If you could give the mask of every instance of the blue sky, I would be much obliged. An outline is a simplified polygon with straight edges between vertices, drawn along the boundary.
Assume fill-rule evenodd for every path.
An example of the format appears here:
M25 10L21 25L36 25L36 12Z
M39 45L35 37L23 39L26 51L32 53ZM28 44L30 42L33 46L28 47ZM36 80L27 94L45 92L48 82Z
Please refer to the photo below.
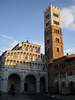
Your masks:
M41 46L41 52L44 53L44 12L43 12L50 4L54 5L60 8L61 10L62 29L63 35L64 53L65 55L68 51L68 53L71 54L75 53L75 0L0 0L0 54L6 50L11 50L16 44L24 41L24 43L27 39L28 37L29 42L36 44L40 44Z

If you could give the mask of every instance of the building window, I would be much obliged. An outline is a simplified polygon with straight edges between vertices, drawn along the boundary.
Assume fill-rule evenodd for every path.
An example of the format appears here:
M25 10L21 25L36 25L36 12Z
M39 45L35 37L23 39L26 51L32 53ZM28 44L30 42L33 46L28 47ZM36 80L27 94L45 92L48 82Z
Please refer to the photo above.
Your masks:
M66 77L66 73L65 72L61 72L60 74L60 78Z
M59 30L58 29L54 29L54 32L59 34Z
M57 52L59 52L59 47L57 47Z
M56 37L56 42L59 42L59 38Z
M46 23L46 27L50 24L48 23L50 22Z
M57 30L58 35L59 34L59 30Z
M47 37L50 33L50 30L47 30L46 33Z
M46 19L50 18L49 17L49 13L47 16L46 14Z
M54 70L58 70L59 68L57 64L55 67L54 65Z
M59 22L55 21L54 20L54 24L59 25Z
M48 45L50 43L50 39L48 39L47 42Z
M53 12L53 16L58 17L58 14L54 13Z
M69 74L71 77L73 75L71 70Z
M65 68L65 62L64 64L60 64L60 68Z
M54 73L54 78L58 78L59 74L57 72L55 75Z
M50 48L48 48L48 53L47 54L49 60L50 58Z
M43 66L43 71L45 71L45 66Z

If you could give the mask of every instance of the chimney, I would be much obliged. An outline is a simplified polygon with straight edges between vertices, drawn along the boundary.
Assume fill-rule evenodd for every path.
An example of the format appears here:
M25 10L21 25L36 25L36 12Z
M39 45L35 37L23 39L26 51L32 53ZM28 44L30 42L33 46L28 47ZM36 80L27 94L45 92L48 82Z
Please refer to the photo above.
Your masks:
M68 57L69 53L67 53L67 55Z

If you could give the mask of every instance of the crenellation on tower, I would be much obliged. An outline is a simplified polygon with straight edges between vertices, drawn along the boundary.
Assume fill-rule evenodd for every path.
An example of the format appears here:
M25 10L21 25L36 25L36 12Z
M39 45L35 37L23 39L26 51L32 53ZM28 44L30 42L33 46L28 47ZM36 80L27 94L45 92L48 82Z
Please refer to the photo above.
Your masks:
M60 10L60 8L58 8L58 7L51 4L50 3L50 7L56 10Z

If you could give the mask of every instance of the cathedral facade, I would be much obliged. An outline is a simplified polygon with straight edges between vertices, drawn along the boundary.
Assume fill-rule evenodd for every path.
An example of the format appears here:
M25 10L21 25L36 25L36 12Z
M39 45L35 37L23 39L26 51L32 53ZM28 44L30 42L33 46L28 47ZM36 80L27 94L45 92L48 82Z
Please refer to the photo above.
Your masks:
M23 42L16 45L12 50L8 50L3 53L0 58L0 91L7 93L11 90L13 90L17 92L17 91L21 93L21 92L30 93L37 93L48 92L48 72L47 57L44 55L40 53L40 45L37 45L30 43L27 41L28 42Z
M70 89L75 92L75 55L70 55L64 56L63 43L62 28L61 21L61 17L60 8L54 6L53 7L51 3L48 8L45 10L44 11L44 31L45 49L45 55L41 54L40 51L40 45L36 45L28 42L23 42L16 45L12 50L8 50L3 53L0 58L0 91L7 93L11 90L22 92L29 93L39 93L48 92L48 89L50 93L51 92L53 91L58 93L62 90L66 89L66 88Z

